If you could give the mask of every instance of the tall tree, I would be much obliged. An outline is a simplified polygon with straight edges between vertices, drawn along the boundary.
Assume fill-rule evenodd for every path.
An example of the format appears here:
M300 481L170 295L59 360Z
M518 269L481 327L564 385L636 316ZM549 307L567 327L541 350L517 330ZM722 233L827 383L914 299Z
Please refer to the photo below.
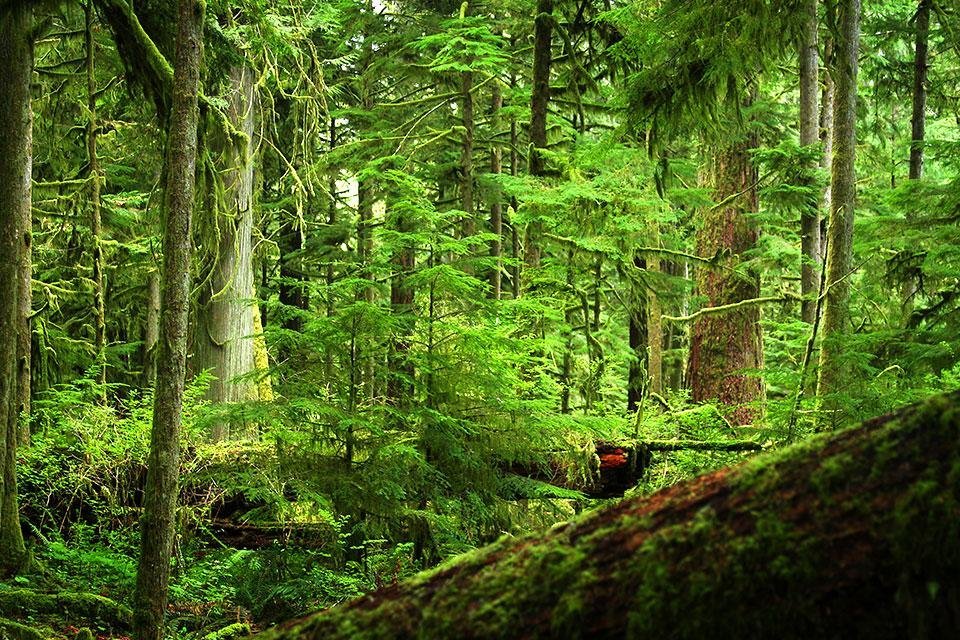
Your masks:
M819 133L818 94L820 90L818 75L819 60L818 49L818 20L817 16L818 0L804 0L803 4L806 14L799 51L800 65L800 144L807 147L819 143ZM805 322L813 323L815 314L819 257L820 253L819 198L811 197L801 212L801 317ZM816 166L814 162L807 168L811 175Z
M914 76L912 100L911 135L909 179L918 181L923 175L924 150L923 146L925 135L927 92L927 80L929 64L928 44L929 36L930 15L932 0L920 0L914 19L915 37Z
M254 371L253 313L249 299L253 286L253 240L254 161L253 142L255 131L256 94L253 71L240 63L229 71L226 101L226 114L235 132L217 131L207 137L215 158L216 175L208 176L207 210L200 227L201 242L205 253L200 274L202 281L197 309L192 366L195 371L210 370L214 378L207 391L207 399L215 403L241 402L252 399L257 387L249 380L237 379ZM229 436L229 425L219 422L213 425L212 440L221 440Z
M757 172L749 153L757 147L754 134L728 132L725 136L733 138L740 137L740 142L706 150L708 168L704 171L705 185L711 189L716 204L707 209L696 235L697 253L707 259L722 254L728 254L720 268L700 268L697 272L697 292L706 298L706 307L719 307L756 299L759 295L759 273L741 265L745 254L755 246L759 232L751 216L758 211ZM752 371L762 366L762 342L759 307L753 304L718 314L704 314L695 318L692 326L688 375L694 401L717 400L732 408L731 420L739 424L751 423L758 413L750 404L763 399L763 382Z
M817 392L821 410L820 427L836 423L840 406L836 396L843 388L846 378L841 341L849 322L850 277L853 261L853 228L856 193L855 168L857 84L861 0L841 0L836 4L837 18L835 63L832 69L835 91L834 99L831 197L827 244L826 284Z
M167 601L171 557L175 533L180 457L180 433L186 366L188 317L190 304L191 222L194 203L200 73L204 3L196 0L179 0L171 110L167 139L166 180L165 184L161 323L153 420L141 529L141 545L134 599L134 635L139 640L160 640L164 637L163 622Z
M86 75L87 87L87 128L86 132L91 239L93 263L92 268L95 344L98 371L97 378L101 387L101 398L105 403L107 398L106 379L107 366L106 355L106 322L104 292L101 201L102 177L97 150L99 127L97 116L97 92L95 70L95 44L93 31L94 17L93 0L89 0L84 8L85 20Z
M544 176L546 172L546 158L544 151L547 146L547 118L549 110L553 27L553 0L537 0L534 34L534 52L532 84L529 165L529 173L534 176ZM538 267L541 260L541 243L542 224L538 219L528 225L525 238L524 261L527 267Z
M32 119L30 88L33 71L33 12L31 2L12 2L0 6L0 135L0 575L14 573L23 568L28 559L20 526L16 471L19 418L17 359L21 324L20 319L21 255L30 234L24 223L31 217Z

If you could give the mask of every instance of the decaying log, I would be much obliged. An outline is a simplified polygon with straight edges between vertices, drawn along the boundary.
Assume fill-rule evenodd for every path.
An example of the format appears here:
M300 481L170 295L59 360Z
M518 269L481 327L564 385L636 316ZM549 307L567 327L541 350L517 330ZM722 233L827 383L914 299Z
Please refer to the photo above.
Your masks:
M953 393L853 428L822 436L674 486L651 496L625 500L538 535L504 539L433 570L330 610L263 632L261 640L428 638L903 638L952 638L960 627L960 394Z

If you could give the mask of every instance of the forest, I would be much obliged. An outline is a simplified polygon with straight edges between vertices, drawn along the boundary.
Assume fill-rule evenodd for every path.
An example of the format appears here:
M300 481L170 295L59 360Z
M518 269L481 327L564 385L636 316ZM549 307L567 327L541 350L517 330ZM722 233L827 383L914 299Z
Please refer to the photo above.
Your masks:
M441 638L946 638L960 635L960 2L948 0L0 0L0 640Z

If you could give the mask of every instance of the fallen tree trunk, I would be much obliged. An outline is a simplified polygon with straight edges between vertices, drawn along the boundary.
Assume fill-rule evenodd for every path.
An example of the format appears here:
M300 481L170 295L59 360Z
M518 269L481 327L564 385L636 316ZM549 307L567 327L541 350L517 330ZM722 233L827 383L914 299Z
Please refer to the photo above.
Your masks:
M403 583L256 636L262 640L409 638L726 638L950 637L960 626L960 394L953 393L854 428L818 437L780 452L759 456L740 466L711 473L646 497L626 500L535 536L505 539Z

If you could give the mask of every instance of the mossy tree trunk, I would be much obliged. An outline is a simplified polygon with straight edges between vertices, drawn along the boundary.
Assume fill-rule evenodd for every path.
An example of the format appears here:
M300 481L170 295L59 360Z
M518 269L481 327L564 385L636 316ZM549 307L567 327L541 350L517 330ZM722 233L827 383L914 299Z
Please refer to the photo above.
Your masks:
M552 56L553 14L553 0L537 0L534 30L534 44L532 82L529 165L529 173L534 176L544 176L546 172L546 158L543 151L547 146L547 120L550 98L550 83ZM527 226L524 244L524 263L527 268L538 268L541 260L541 246L542 222L533 220Z
M541 534L502 540L405 582L256 636L262 640L449 638L655 638L698 639L870 637L879 639L951 637L960 625L960 394L955 393L866 423L682 483L650 496L628 499Z
M255 91L253 70L239 64L230 71L226 115L241 136L231 136L219 131L209 136L219 176L209 176L206 216L198 226L204 252L200 291L197 309L192 366L196 371L210 370L214 377L205 396L213 403L244 402L256 396L256 385L248 379L237 379L254 372L253 316L249 299L253 290L253 216L254 156L252 145L255 129ZM229 424L216 423L210 435L214 442L230 438Z
M92 270L94 329L95 333L94 344L97 361L97 380L101 387L100 400L105 405L107 400L107 369L104 282L104 265L102 235L101 196L103 177L100 167L97 149L98 143L99 125L97 113L97 92L95 70L94 9L91 1L85 5L85 47L86 51L87 115L86 142L87 148L90 226L92 249Z
M721 252L728 254L717 268L700 268L697 273L697 289L708 307L721 306L759 297L759 274L745 270L741 263L745 253L755 246L759 233L750 216L758 211L757 174L749 153L756 145L753 135L741 135L740 141L721 148L709 149L705 182L712 190L716 205L705 211L696 238L698 254L709 259ZM748 370L760 370L762 363L760 316L759 305L750 305L725 314L701 315L692 325L688 375L694 401L717 401L730 408L730 419L737 424L748 424L757 417L756 404L764 396L763 382Z
M17 2L0 6L0 576L21 570L28 560L20 525L17 493L16 454L19 436L18 355L21 320L20 291L22 279L21 259L25 243L29 241L29 231L24 224L31 216L32 120L30 87L33 71L33 12L30 3Z
M141 546L134 599L134 635L137 640L160 640L164 637L163 622L167 602L170 561L174 542L180 456L179 444L187 355L187 327L190 307L191 259L192 242L191 223L194 201L197 148L198 102L204 4L195 0L180 0L178 6L175 70L167 145L163 250L164 261L161 320L152 431L141 527Z
M799 51L800 65L800 145L807 146L818 144L820 131L818 107L819 80L818 29L817 11L819 0L804 0L804 6L806 19ZM800 213L801 233L801 319L812 325L816 308L816 297L819 286L820 226L819 220L820 204L819 197L812 197ZM811 178L816 167L815 163L808 168Z
M849 378L843 357L842 338L848 329L849 319L850 276L853 263L853 231L856 194L855 160L856 132L857 81L860 25L860 0L841 0L836 6L839 29L835 43L834 88L833 136L830 207L827 243L826 281L817 390L820 411L819 422L821 427L833 426L841 421L841 395Z

